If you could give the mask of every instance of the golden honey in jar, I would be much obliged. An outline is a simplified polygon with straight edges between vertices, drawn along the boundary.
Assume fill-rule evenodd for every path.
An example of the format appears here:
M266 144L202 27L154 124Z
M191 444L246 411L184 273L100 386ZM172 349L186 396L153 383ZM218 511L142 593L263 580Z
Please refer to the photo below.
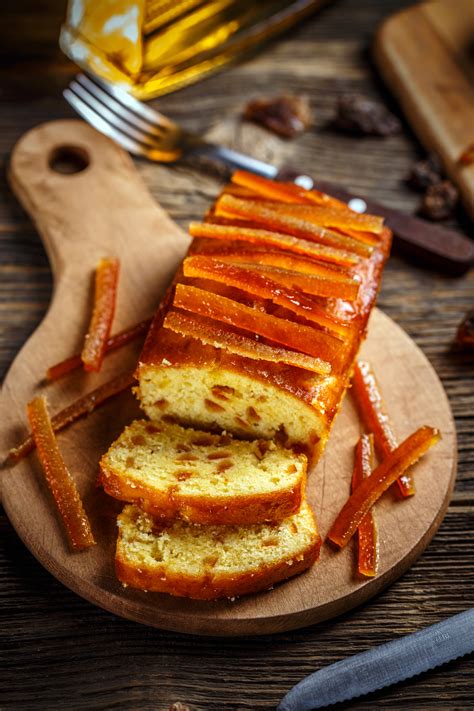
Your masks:
M205 2L196 0L70 0L66 22L61 31L60 44L64 52L81 67L109 81L123 85L139 98L146 99L165 94L195 81L256 50L264 41L298 21L323 4L325 0L212 0Z

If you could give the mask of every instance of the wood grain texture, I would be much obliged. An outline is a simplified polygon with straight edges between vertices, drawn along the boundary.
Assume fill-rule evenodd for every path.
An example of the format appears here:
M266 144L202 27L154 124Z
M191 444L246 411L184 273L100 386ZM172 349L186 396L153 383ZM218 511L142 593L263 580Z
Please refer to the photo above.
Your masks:
M217 635L243 635L279 632L304 626L338 615L370 598L406 570L431 540L445 513L454 482L457 459L454 424L447 399L435 372L413 342L386 315L374 313L363 352L379 376L393 422L402 439L422 424L430 423L440 430L443 440L416 468L417 496L398 504L388 495L377 507L381 569L375 578L358 579L354 574L354 545L338 553L325 546L318 563L310 571L271 591L232 602L203 603L124 589L115 578L113 562L116 536L115 511L121 506L96 490L97 463L124 426L136 416L137 407L128 394L114 400L107 407L60 434L59 444L83 498L98 545L72 556L34 456L1 471L0 488L4 507L19 536L43 565L75 592L105 609L138 622L178 632ZM0 439L1 460L25 431L25 404L40 393L54 397L54 411L62 410L74 399L69 386L90 389L105 377L80 374L56 384L44 384L45 363L55 362L76 346L83 315L87 315L92 273L100 256L117 256L121 264L119 313L121 325L143 319L152 310L176 269L176 262L184 253L189 239L150 198L127 153L80 120L46 122L29 131L14 148L9 167L10 185L36 224L49 256L56 289L47 315L16 358L6 377L0 402L0 415L11 421ZM348 497L354 444L361 431L358 416L348 400L337 420L322 462L310 473L307 494L323 538ZM55 172L50 156L67 155L80 156L82 171L66 175ZM109 378L129 368L130 353L117 353L109 367Z
M464 165L458 159L474 142L474 88L468 72L463 65L461 54L468 58L472 49L471 43L474 32L474 12L472 4L463 0L454 3L449 0L435 0L435 2L422 3L394 15L383 23L376 36L374 48L375 59L383 77L400 102L413 129L428 151L432 151L439 155L449 176L459 188L466 209L474 220L474 164ZM460 32L460 17L463 22L463 33Z
M444 522L420 560L399 580L369 603L335 620L294 632L243 639L198 638L163 632L120 619L93 606L65 588L40 566L20 541L5 516L0 519L1 622L2 630L0 706L5 709L136 709L165 711L176 699L187 703L192 711L238 711L273 708L288 688L316 668L422 627L474 605L474 498L473 355L450 348L457 324L474 299L474 274L452 280L393 255L386 270L379 304L422 348L443 382L454 413L458 436L459 466L455 491ZM402 134L386 140L358 139L337 135L327 128L337 97L352 90L387 102L396 113L398 109L383 90L366 56L378 22L404 6L399 0L340 0L245 64L158 102L162 109L191 129L206 131L235 147L250 150L259 158L300 165L302 170L342 183L390 205L413 212L420 199L402 183L412 161L422 153L406 125ZM63 0L27 1L2 5L2 104L0 151L4 166L14 142L29 128L44 120L74 116L59 94L76 69L58 53L57 36L64 9ZM0 365L3 373L46 311L51 294L51 275L44 249L34 229L3 181L0 202ZM474 660L466 658L407 682L334 709L472 709ZM308 94L315 110L315 128L292 143L285 143L239 121L240 110L249 97L290 88ZM168 168L137 163L141 176L166 211L183 226L200 216L217 192L219 181L184 167ZM468 231L461 211L449 225Z

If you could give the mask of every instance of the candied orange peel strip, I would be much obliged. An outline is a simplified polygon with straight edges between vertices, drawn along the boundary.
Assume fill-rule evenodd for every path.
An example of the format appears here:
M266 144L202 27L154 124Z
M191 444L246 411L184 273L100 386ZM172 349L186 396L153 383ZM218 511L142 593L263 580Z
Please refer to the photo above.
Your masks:
M52 417L51 421L54 433L60 431L81 417L89 414L99 407L112 397L131 387L135 379L134 375L134 371L127 371L108 381L75 401ZM35 447L35 440L30 434L21 444L10 450L8 460L15 464L29 454Z
M273 209L272 204L239 199L225 193L218 200L215 207L215 213L217 217L247 219L267 229L289 234L295 237L323 244L330 247L351 252L363 257L369 257L373 250L372 246L355 239L327 229L305 219Z
M231 247L210 248L206 245L199 249L198 254L210 256L226 262L259 265L268 265L283 268L301 274L306 274L327 277L335 281L339 281L351 286L358 286L361 282L356 278L352 277L344 269L307 257L300 257L279 251L264 251L257 248L236 250Z
M349 209L345 203L322 192L317 190L307 190L299 186L294 183L280 182L265 178L243 170L238 170L232 176L232 182L240 186L251 190L264 197L287 203L301 203L330 205L342 209Z
M331 364L319 358L315 358L301 353L290 351L280 347L267 345L242 335L227 330L223 330L207 319L199 316L192 316L176 311L169 311L162 325L180 335L199 339L202 343L231 352L237 355L256 360L263 360L275 363L282 363L323 375L328 375L331 371Z
M174 299L174 306L230 325L258 335L297 351L301 351L316 358L321 358L321 352L325 350L326 341L320 338L323 334L310 327L305 326L282 319L245 305L223 296L208 292L196 287L178 284L176 288Z
M192 256L185 259L183 264L184 276L190 277L210 279L272 301L276 304L285 308L303 317L307 320L328 328L332 327L336 334L341 328L347 336L347 326L335 321L320 307L301 293L292 292L260 273L234 265L224 263L212 258L197 256ZM327 344L327 352L321 357L334 358L341 348L342 344L338 336L331 334L322 334Z
M146 334L151 324L151 319L146 319L109 337L106 343L106 350L105 355L113 351L121 348L138 338L140 336ZM81 354L76 354L52 366L46 371L46 379L49 381L54 381L74 371L82 366Z
M115 258L106 258L101 260L96 268L94 302L93 311L88 331L86 335L81 357L85 370L89 372L99 372L105 355L107 341L110 335L115 310L117 286L119 273L119 260Z
M355 363L352 381L352 390L360 416L367 430L374 433L375 447L381 460L385 459L397 446L397 441L389 418L385 411L382 396L373 371L369 363L365 361L359 360ZM415 488L413 480L409 473L405 473L396 481L403 497L409 497L415 493Z
M396 480L403 472L417 461L440 439L440 434L435 428L423 426L410 435L394 450L387 457L357 488L352 494L338 515L328 534L328 538L339 547L344 547L352 537L367 513L381 496Z
M232 241L236 240L275 247L301 255L313 257L323 261L349 267L357 265L360 261L357 255L340 249L336 249L290 235L253 227L247 227L209 223L193 223L189 227L189 234L194 237Z
M372 577L376 575L378 563L378 552L377 531L373 511L369 510L362 520L357 530L358 540L358 573L367 577ZM373 434L363 434L358 441L355 450L354 466L352 480L352 492L354 492L357 488L372 472L374 455L373 446Z
M300 274L292 270L272 265L264 265L248 263L241 265L245 268L260 271L258 272L266 275L278 284L302 291L303 293L324 298L338 298L354 302L357 298L359 290L359 282L354 280L350 283L335 279L328 276L312 275Z
M334 228L343 230L347 229L351 230L351 235L355 239L359 239L359 232L366 232L372 237L372 244L378 244L379 240L376 236L382 232L384 221L382 217L366 214L356 213L348 209L346 211L329 207L304 205L293 205L270 202L266 203L268 207L280 213L290 215L301 218L321 227Z
M27 405L28 417L47 485L51 492L59 512L70 543L74 550L79 550L87 548L95 544L89 521L84 509L77 487L61 455L48 412L45 397L37 397Z

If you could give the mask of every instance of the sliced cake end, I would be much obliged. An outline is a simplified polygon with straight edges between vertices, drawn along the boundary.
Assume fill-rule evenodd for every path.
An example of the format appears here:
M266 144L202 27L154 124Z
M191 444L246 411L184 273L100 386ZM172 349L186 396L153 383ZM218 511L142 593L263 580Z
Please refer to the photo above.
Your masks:
M276 583L300 573L316 561L319 556L321 541L313 514L304 501L299 511L277 524L261 524L249 526L203 526L178 520L168 523L160 523L134 505L126 505L118 520L119 532L116 555L116 573L121 582L132 587L152 592L161 592L203 600L209 600L225 597L231 598L267 589Z

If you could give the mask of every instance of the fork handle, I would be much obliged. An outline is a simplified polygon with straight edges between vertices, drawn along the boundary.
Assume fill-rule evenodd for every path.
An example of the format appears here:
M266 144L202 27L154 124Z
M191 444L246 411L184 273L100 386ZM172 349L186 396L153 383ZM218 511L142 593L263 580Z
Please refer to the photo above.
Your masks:
M187 154L189 156L203 158L216 162L220 164L224 163L231 171L242 169L270 179L275 179L278 173L278 169L269 164L223 146L206 142L202 142L193 147Z

